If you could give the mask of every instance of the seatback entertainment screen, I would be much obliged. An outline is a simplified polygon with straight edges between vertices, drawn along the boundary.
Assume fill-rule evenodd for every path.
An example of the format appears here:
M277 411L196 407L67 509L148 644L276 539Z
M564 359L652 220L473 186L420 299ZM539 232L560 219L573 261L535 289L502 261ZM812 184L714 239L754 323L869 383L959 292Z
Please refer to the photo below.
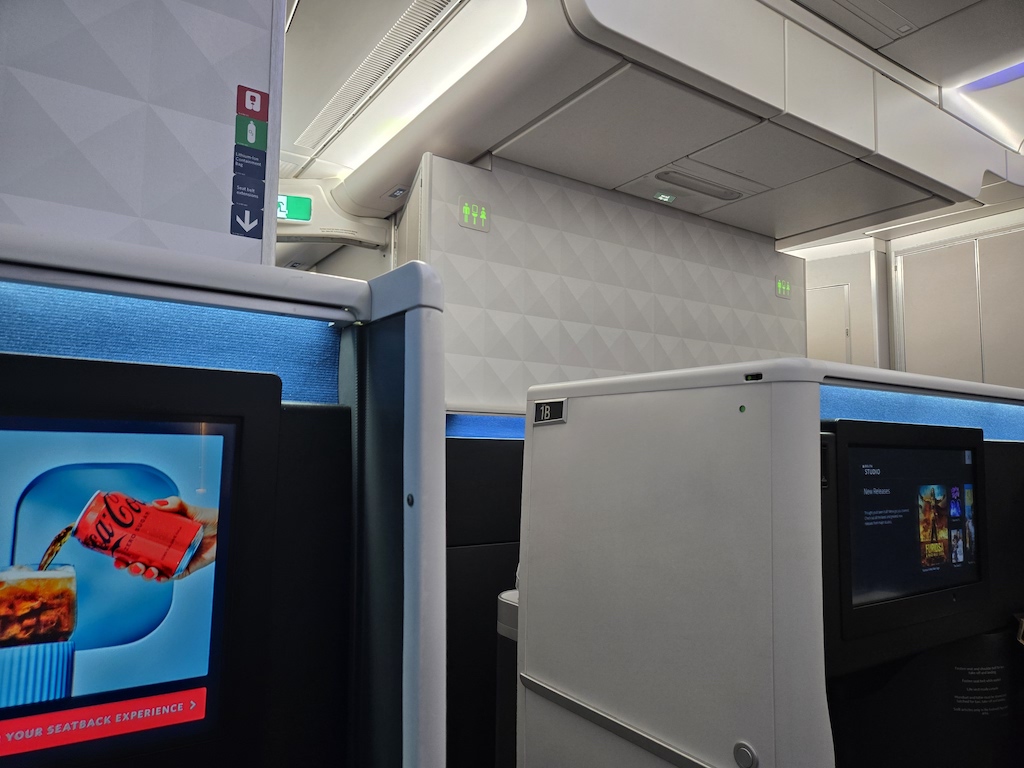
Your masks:
M977 551L975 494L977 487L977 457L973 449L920 446L899 447L851 445L848 450L850 550L850 575L854 608L974 583L980 579Z
M230 512L236 427L233 423L125 421L0 417L0 578L0 758L205 720L209 694L215 693L217 657L210 652L217 632L215 602L218 535L225 535Z

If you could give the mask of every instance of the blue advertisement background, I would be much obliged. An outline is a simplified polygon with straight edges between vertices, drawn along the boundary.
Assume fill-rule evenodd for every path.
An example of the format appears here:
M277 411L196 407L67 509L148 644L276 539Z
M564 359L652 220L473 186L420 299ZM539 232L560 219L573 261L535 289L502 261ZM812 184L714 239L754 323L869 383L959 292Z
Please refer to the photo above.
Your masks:
M0 430L0 555L4 564L37 564L47 543L63 526L73 523L85 502L80 497L92 482L121 482L124 487L96 487L91 490L119 490L149 501L176 492L188 504L217 508L220 497L224 435L199 433L201 425L195 425L197 434L137 434L133 433ZM215 564L184 579L163 583L146 581L114 569L111 557L90 551L72 539L57 556L57 562L71 562L79 573L79 623L72 638L77 647L72 692L74 696L204 676L208 672ZM67 505L60 504L61 490L67 490Z
M116 490L136 499L149 501L179 494L178 486L165 474L145 464L104 464L82 463L55 467L38 476L23 493L16 507L15 542L12 563L29 566L36 563L57 532L74 523L78 514L98 490ZM110 557L82 546L77 540L71 540L58 553L54 565L69 564L76 569L78 619L73 640L78 651L137 641L148 634L164 620L171 606L173 586L169 583L154 583L139 579L124 580L124 575L113 570Z

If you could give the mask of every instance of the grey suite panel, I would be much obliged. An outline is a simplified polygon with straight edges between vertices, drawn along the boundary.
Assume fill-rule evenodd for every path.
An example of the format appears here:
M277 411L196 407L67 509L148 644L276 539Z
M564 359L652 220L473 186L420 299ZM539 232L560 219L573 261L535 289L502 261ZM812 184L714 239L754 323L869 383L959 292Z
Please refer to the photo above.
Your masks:
M766 756L775 752L775 732L770 714L774 691L772 633L774 618L772 548L774 522L770 493L773 477L771 385L723 387L572 398L567 424L530 431L524 472L529 472L528 499L524 496L520 575L520 672L709 766L729 766L735 742L744 738ZM527 738L543 738L548 748L546 727L527 721ZM638 765L595 758L592 766ZM529 766L561 765L555 759L537 760Z
M757 123L757 118L635 65L627 65L498 149L496 155L602 187L612 189Z

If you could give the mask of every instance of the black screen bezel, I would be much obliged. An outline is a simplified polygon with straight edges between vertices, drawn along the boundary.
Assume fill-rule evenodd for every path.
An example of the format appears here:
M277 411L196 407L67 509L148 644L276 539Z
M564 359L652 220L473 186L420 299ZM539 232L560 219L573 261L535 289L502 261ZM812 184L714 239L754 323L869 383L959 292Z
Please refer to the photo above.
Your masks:
M843 639L853 640L938 619L953 617L984 607L989 594L989 571L987 537L987 508L985 494L984 439L982 429L839 420L834 423L837 465L837 520L840 592L840 613ZM974 515L977 546L978 579L970 583L906 596L887 601L854 606L852 593L851 486L848 468L851 448L870 448L972 450L974 467Z
M272 556L271 514L276 491L278 433L282 384L276 375L0 353L0 415L7 417L152 423L169 422L224 422L236 424L231 540L218 541L218 570L214 599L215 617L210 665L219 672L218 689L207 703L207 717L200 721L25 753L0 758L0 768L48 766L66 768L140 756L151 766L216 766L229 759L254 764L259 761L261 744L252 731L263 718L264 691L261 676L252 672L266 665L266 633L260 632L262 604L260 589L253 589L253 579L267 583ZM118 692L128 699L136 689Z

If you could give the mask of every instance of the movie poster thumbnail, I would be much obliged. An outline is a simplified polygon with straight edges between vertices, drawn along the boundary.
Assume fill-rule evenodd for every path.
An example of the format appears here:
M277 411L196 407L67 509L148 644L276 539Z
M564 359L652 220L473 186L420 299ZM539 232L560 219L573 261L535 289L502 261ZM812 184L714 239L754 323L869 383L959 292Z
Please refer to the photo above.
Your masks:
M950 561L949 546L949 491L945 485L926 485L919 488L918 496L919 532L921 547L921 563L924 568L938 567Z
M976 547L975 516L973 486L969 484L965 484L964 489L964 522L963 533L964 547L966 562L971 563L975 563Z
M959 520L962 516L962 506L961 495L959 486L951 486L949 493L950 497L949 508L949 516L951 520Z
M950 531L950 560L953 565L961 565L965 562L966 554L964 535L961 529L955 528Z

